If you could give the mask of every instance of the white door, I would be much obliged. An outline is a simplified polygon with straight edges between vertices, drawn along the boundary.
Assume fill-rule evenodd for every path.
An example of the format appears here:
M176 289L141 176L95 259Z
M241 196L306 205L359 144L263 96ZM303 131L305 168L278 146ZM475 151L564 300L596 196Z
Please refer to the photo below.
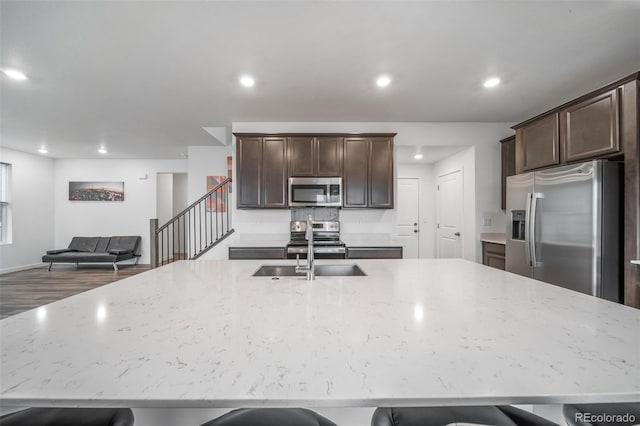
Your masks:
M419 247L419 178L398 178L397 211L397 216L396 239L404 243L403 254L404 258L420 258Z
M461 233L462 225L463 199L463 188L462 169L454 172L444 175L438 177L437 198L437 216L438 220L437 231L437 249L439 258L457 258L462 257L462 237Z

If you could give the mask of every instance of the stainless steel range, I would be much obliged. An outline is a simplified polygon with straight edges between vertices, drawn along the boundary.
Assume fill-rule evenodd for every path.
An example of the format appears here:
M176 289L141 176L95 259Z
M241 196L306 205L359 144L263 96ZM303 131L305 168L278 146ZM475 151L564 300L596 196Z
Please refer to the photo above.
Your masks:
M315 221L312 223L313 229L313 237L314 257L317 259L344 259L346 252L345 245L340 239L340 221ZM290 221L290 241L287 246L287 259L295 259L297 255L302 259L307 258L308 244L305 235L307 228L307 221Z

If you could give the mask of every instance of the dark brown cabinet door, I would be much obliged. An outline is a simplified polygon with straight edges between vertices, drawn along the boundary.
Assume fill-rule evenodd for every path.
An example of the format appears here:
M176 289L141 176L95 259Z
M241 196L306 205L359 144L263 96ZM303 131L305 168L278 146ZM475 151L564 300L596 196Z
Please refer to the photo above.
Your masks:
M289 149L289 176L315 176L316 174L315 166L316 162L316 139L312 135L307 137L290 137L288 141Z
M502 169L501 178L501 209L506 210L506 178L516 174L515 165L515 135L500 141L501 145L501 156L502 164L501 171Z
M619 89L614 89L566 108L560 112L560 142L562 150L562 162L568 162L600 156L620 151L619 134Z
M559 141L558 114L554 113L536 120L516 130L516 167L517 173L540 168L559 164Z
M368 206L372 208L393 208L393 139L387 138L370 138L369 163L369 185L368 192L369 198Z
M344 138L344 145L343 174L343 207L346 208L354 207L359 208L367 207L368 199L368 166L369 140L365 138Z
M273 208L287 208L287 187L288 179L286 155L286 138L282 137L264 137L262 143L262 164L261 191L260 203L262 207Z
M239 138L236 143L237 172L238 176L234 181L234 186L238 187L237 202L237 208L256 208L260 207L260 187L262 175L262 138L258 137L249 137L245 138Z
M338 177L342 175L342 149L343 137L318 137L316 140L315 158L316 158L315 164L316 168L315 173L318 176L327 176Z

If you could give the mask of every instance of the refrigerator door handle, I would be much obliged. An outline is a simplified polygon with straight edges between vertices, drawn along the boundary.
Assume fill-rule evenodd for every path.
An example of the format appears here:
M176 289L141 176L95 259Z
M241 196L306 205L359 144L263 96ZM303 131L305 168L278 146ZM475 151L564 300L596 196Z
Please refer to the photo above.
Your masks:
M531 205L532 193L527 193L525 212L525 228L524 232L525 250L525 257L528 264L532 267L532 260L530 248L530 242L531 236L530 238L531 216L530 214L531 210Z
M532 193L531 196L530 210L529 243L529 247L531 263L532 267L541 267L543 266L542 262L537 262L536 251L536 216L537 212L538 200L544 198L544 195L541 193Z

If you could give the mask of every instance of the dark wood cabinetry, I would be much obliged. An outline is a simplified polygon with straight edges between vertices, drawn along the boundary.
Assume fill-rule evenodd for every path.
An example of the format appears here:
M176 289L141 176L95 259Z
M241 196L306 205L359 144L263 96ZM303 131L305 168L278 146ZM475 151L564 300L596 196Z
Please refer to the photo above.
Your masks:
M375 137L369 138L351 137L344 139L343 208L393 208L393 139L386 137Z
M482 244L483 264L492 267L503 270L505 270L505 245L483 241Z
M346 259L403 259L403 247L347 247Z
M341 137L325 136L327 137L316 137L316 157L315 164L317 168L316 176L342 176L342 170L343 137Z
M373 208L393 208L393 189L394 185L393 176L393 140L389 138L370 138L368 194L369 192L368 207Z
M343 194L343 208L363 208L368 206L368 162L369 140L365 138L345 138L344 143L344 149L343 182L342 186Z
M244 138L238 138L236 147L237 171L236 187L238 188L237 203L237 208L287 208L287 181L286 138L280 137L248 137Z
M286 259L285 247L228 247L228 254L229 260L240 260L263 259Z
M258 208L260 205L260 187L262 171L262 138L258 137L248 137L246 138L239 138L236 145L237 173L238 177L233 184L237 189L237 204L238 208Z
M563 162L570 162L620 152L619 133L619 95L620 87L606 92L570 106L560 111L560 143Z
M555 113L535 120L521 127L516 129L516 172L520 173L531 170L559 164L559 135L558 114Z
M323 137L307 136L296 136L288 138L289 150L289 176L341 176L342 172L342 138L330 136Z
M237 208L288 208L288 178L294 176L322 176L342 178L343 208L379 208L390 209L394 207L393 155L393 138L396 134L256 134L236 133L237 143L236 151L237 171L236 187L238 188Z
M506 178L516 174L515 159L515 135L500 141L501 145L501 209L506 210Z

